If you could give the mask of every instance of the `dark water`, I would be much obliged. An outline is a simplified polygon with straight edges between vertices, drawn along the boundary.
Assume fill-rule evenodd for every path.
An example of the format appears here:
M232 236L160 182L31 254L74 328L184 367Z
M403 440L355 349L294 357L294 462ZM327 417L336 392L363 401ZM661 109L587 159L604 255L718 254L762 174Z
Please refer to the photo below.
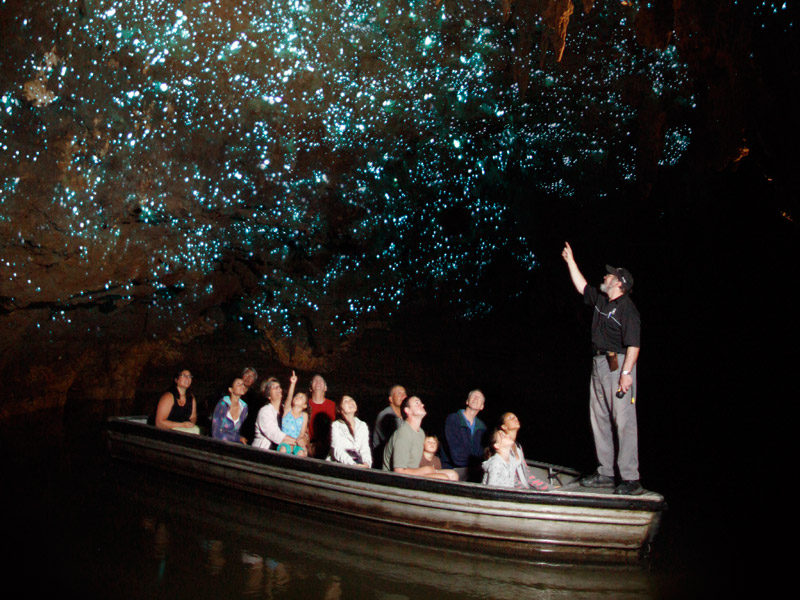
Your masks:
M734 564L721 555L727 551L701 502L689 509L682 497L672 504L650 560L635 566L617 567L577 564L552 564L467 553L405 539L361 523L308 513L220 488L110 461L106 455L99 421L88 418L80 424L61 412L9 420L0 427L5 468L4 493L7 502L4 539L15 554L5 566L12 576L24 577L30 591L75 593L84 598L394 598L664 598L715 597L735 580Z

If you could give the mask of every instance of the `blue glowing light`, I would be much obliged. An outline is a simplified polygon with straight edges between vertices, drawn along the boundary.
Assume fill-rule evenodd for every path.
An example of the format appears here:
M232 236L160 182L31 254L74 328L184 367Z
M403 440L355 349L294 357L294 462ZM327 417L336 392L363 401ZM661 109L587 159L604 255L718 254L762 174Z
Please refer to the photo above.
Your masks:
M308 327L345 337L356 331L363 319L398 309L407 291L424 284L451 283L452 301L465 316L484 314L491 308L481 281L495 259L509 256L523 271L537 264L505 201L507 174L517 172L545 196L568 197L591 184L613 186L637 177L636 149L629 137L638 112L623 94L632 72L647 82L646 88L666 106L691 106L688 72L673 48L651 52L636 43L630 17L635 8L608 2L601 19L571 23L566 55L582 59L539 63L538 51L520 33L541 35L541 20L504 19L500 3L481 0L458 4L417 0L189 0L99 0L89 3L52 2L47 10L19 9L4 31L16 31L26 52L13 67L21 75L0 92L0 235L15 241L0 261L0 279L15 307L43 301L59 307L107 296L150 304L152 317L184 328L184 306L219 304L230 261L241 261L250 274L235 307L249 327L275 338L307 335ZM677 164L686 148L692 132L681 122L669 123L662 164ZM52 265L61 262L86 268L80 287L66 285ZM46 200L43 208L23 218L8 211L10 197L17 207ZM36 39L30 39L31 22L43 24ZM40 163L39 178L22 177ZM51 319L69 319L69 312L53 311ZM597 188L598 199L611 190Z

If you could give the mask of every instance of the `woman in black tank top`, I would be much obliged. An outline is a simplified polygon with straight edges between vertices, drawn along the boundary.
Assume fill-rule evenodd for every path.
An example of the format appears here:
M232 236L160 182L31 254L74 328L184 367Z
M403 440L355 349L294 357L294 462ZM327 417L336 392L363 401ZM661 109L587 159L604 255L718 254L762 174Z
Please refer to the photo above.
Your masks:
M162 395L158 402L154 416L151 420L156 427L161 429L194 428L196 423L197 415L195 398L188 390L192 382L192 374L187 370L182 370L174 380L174 385Z

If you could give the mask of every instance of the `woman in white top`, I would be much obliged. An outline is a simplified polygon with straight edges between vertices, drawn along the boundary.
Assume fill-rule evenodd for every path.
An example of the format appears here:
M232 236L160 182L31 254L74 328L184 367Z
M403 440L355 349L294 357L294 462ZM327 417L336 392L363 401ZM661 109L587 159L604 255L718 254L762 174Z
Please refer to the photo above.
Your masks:
M486 449L485 455L487 459L482 463L483 475L482 483L489 486L513 488L516 474L519 464L518 459L512 454L511 450L515 443L513 439L502 429L495 429L490 438L490 444Z
M549 491L549 486L546 482L542 481L530 472L521 446L517 441L517 435L521 426L520 422L516 415L509 412L501 415L499 428L507 434L514 442L511 452L517 462L517 468L513 487L525 489L533 488L540 491Z
M297 441L292 437L287 435L281 430L279 413L283 396L281 386L276 378L272 377L261 383L261 391L268 402L260 409L256 419L254 440L252 446L261 449L273 449L282 444L296 445ZM288 392L289 397L293 396L297 378L293 371Z
M331 445L328 459L339 463L368 468L372 466L372 456L370 447L368 426L357 417L357 404L351 396L343 396L337 405L337 419L331 426Z

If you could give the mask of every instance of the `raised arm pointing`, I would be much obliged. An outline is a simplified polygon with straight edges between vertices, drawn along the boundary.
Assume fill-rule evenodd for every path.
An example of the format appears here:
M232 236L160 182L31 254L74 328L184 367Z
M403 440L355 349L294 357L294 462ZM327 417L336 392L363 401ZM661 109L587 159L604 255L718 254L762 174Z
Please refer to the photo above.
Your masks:
M585 278L580 271L574 258L573 252L569 243L565 241L565 246L561 254L567 264L572 281L577 291L583 295L587 282Z

